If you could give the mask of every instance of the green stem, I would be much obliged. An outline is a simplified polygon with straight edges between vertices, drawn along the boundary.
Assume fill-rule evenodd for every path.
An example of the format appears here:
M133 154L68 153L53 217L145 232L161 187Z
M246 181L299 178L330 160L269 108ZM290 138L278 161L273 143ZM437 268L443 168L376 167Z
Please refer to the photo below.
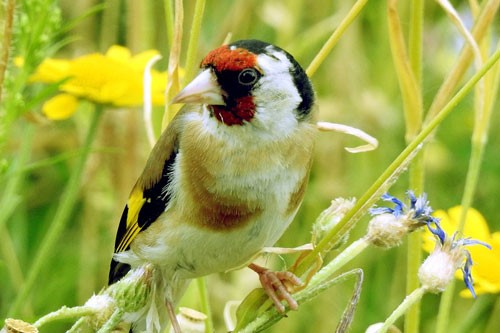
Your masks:
M353 6L349 12L335 30L319 52L318 53L307 68L306 72L309 77L312 77L336 44L345 31L359 14L369 0L358 0Z
M498 94L500 66L497 64L490 74L484 80L486 84L484 86L485 95L478 93L476 97L486 96L485 100L481 103L477 103L482 109L474 111L480 116L477 117L472 136L472 148L465 184L464 191L461 202L462 209L459 219L459 225L457 230L460 234L464 229L468 210L472 203L477 186L483 157L485 148L488 138L488 131L496 95ZM454 297L456 282L454 279L447 287L442 296L437 320L436 329L436 333L443 333L448 331L450 314Z
M425 287L421 287L416 289L404 299L402 303L398 306L386 320L383 325L378 331L378 333L386 333L389 328L396 320L407 312L409 308L420 301L426 291Z
M418 96L418 104L419 110L415 116L418 123L418 130L420 130L423 119L422 92L422 59L424 11L424 0L412 0L408 49L408 57L412 74L417 88ZM419 287L418 270L422 261L422 239L420 231L408 234L407 253L406 286L406 294L410 294ZM415 158L409 169L409 186L414 192L419 194L424 191L424 158L425 154L422 150ZM408 310L405 315L404 327L404 331L408 333L418 333L420 324L420 302L416 301ZM412 137L417 133L411 133L408 127L406 137Z
M313 288L326 280L333 274L341 268L346 264L358 256L361 252L367 248L371 244L363 237L353 242L338 255L330 262L318 272L313 276L308 285L311 288ZM300 294L300 292L296 294Z
M444 120L473 88L474 86L497 61L500 57L500 49L497 49L493 55L486 61L482 68L473 75L457 93L429 123L422 130L415 138L386 169L381 175L356 203L352 210L346 213L343 219L332 229L306 258L302 262L295 273L299 276L308 270L309 267L314 264L318 254L322 254L328 248L330 243L337 243L347 230L351 228L374 202L378 199L377 195L381 187L388 182L389 182L396 172L419 148L419 147Z
M461 81L471 62L473 57L472 49L468 43L466 43L457 60L457 62L441 86L432 103L426 115L425 123L429 123L443 107L449 99L456 87ZM483 38L491 26L495 18L500 5L500 0L489 0L484 2L481 12L472 30L472 35L478 44Z
M124 313L119 309L116 309L108 320L97 332L98 333L105 333L112 332L115 327L119 324L122 319Z
M38 328L51 322L58 320L69 319L78 317L82 317L94 314L96 310L87 306L80 306L69 308L65 306L60 309L44 316L37 320L33 325Z
M356 306L361 288L361 284L363 279L363 273L361 269L355 269L341 274L333 278L327 276L327 280L321 282L314 285L308 284L308 286L303 290L294 294L294 299L301 305L311 300L331 287L355 277L356 281L355 290L355 294L351 299L352 304L348 305L347 312L351 312L353 310L348 306ZM283 313L278 313L275 307L269 307L269 309L241 328L237 328L232 332L243 333L247 333L260 332L271 326L283 317ZM350 321L348 317L346 324L348 325ZM336 332L344 332L347 330L345 329ZM352 313L347 313L348 316L353 314ZM347 315L345 311L343 315Z
M201 309L203 313L207 316L206 324L205 333L214 333L214 325L213 320L212 313L209 301L207 285L206 281L206 277L201 277L196 279L198 289L200 298L199 300L201 304Z
M423 43L424 9L425 0L413 0L412 3L410 22L409 39L408 49L409 59L410 65L416 81L420 88L422 79L422 49Z
M24 282L24 277L12 239L6 226L7 222L11 217L18 205L22 200L18 192L22 186L24 177L26 173L25 166L32 150L33 138L35 128L31 124L27 124L20 147L13 162L12 162L6 175L6 183L3 187L3 192L0 198L0 226L0 249L5 266L11 279L12 286L15 288L16 292L20 291Z
M191 81L197 68L197 54L199 38L205 6L206 0L197 0L195 5L193 17L193 21L191 26L189 42L186 57L185 70L184 83Z
M7 174L7 183L2 185L2 194L0 197L0 216L0 229L4 228L8 220L21 200L20 196L17 193L24 176L23 168L25 166L30 154L33 141L34 127L30 125L28 125L25 130L23 140L21 140L21 146L14 161L12 163Z
M167 38L169 48L171 48L173 43L174 37L174 15L173 4L171 0L164 0L165 20L166 24Z
M406 125L406 141L408 142L414 138L421 129L423 111L421 93L418 83L410 64L400 21L397 9L397 0L389 0L387 10L389 30L389 39L394 66L397 76L403 101L405 121Z
M103 112L102 106L96 105L87 134L82 148L82 152L76 163L67 185L61 196L60 202L53 220L39 248L26 278L26 281L9 310L9 316L15 316L34 288L41 270L53 254L53 250L59 239L70 217L78 197L82 175L95 137L100 119Z
M454 295L456 281L452 280L448 285L446 289L442 294L440 302L439 308L436 325L436 333L441 333L448 332L449 326L449 321L450 311Z
M495 317L490 315L494 307L495 301L499 298L495 295L490 294L480 295L477 300L475 300L471 308L468 312L465 318L456 329L455 333L466 333L474 331L477 327L479 322L483 322L485 326L487 323L482 318L489 318L493 319Z

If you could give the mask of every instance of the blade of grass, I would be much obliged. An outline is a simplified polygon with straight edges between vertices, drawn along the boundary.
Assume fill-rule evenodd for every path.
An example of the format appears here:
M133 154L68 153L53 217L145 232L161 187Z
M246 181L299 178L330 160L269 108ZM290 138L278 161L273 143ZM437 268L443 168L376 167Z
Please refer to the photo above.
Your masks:
M197 68L197 56L199 37L201 29L205 6L206 0L197 0L194 9L193 20L190 31L190 35L186 57L185 70L185 74L183 80L184 83L191 81Z
M181 0L175 0L174 26L173 37L169 56L167 85L165 93L166 100L165 109L162 122L162 131L163 131L179 109L178 105L172 105L168 102L180 91L179 67L183 30L183 20L184 16L183 3Z
M397 9L397 0L389 0L388 6L389 40L398 80L403 99L403 106L406 128L405 142L409 143L418 133L421 129L423 118L423 114L421 77L422 61L423 1L419 0L412 1L411 22L409 37L409 47L408 54ZM417 272L422 260L421 243L421 233L412 233L408 235L407 254L406 293L410 294L419 287ZM419 194L423 192L424 168L424 155L421 151L415 158L409 168L410 188ZM415 333L419 332L420 316L420 303L417 299L405 314L405 331L409 333Z
M206 277L202 277L196 279L200 299L199 299L201 306L201 310L207 317L205 329L205 333L214 333L214 326L212 313L209 300L207 284Z
M468 68L472 60L473 55L470 46L466 44L460 54L454 67L444 81L434 99L425 118L424 123L429 123L449 100ZM500 0L488 0L484 5L478 18L472 30L472 35L478 44L483 39L496 16L498 10L500 5Z
M491 116L495 102L498 93L500 77L500 67L498 63L493 69L484 79L484 84L483 89L476 90L476 98L485 100L480 103L476 103L476 107L481 109L475 109L476 117L471 142L472 143L471 152L461 203L462 208L459 220L458 233L462 233L466 222L466 215L472 203L474 195L476 191L480 173L480 170L487 141L488 141L488 132L491 121ZM443 294L441 300L436 327L436 333L442 333L447 332L450 314L453 303L453 298L455 289L456 281L453 280ZM500 41L496 49L500 49ZM488 46L488 43L484 43Z
M344 18L337 28L332 34L325 44L312 61L306 70L306 74L310 77L312 77L319 67L324 61L345 31L355 19L357 17L368 1L369 0L358 0L353 6L349 12Z

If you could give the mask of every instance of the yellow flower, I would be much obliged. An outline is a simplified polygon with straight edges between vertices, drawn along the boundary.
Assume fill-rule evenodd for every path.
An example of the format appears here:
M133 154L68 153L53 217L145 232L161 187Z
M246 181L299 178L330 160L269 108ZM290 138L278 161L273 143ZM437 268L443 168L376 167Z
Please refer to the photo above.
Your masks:
M464 237L468 237L488 244L493 248L490 250L483 246L470 246L466 249L470 252L473 261L472 270L472 276L474 279L474 288L477 294L492 293L496 293L500 292L500 232L490 233L487 223L481 213L471 207L467 212L465 228L463 233ZM451 235L457 230L462 208L461 206L456 206L446 211L441 210L434 212L434 216L441 219L440 224L446 234ZM435 243L435 237L426 229L423 247L425 251L430 252L434 249ZM469 290L464 290L459 294L464 297L471 297ZM455 276L459 279L462 279L462 274L458 271Z
M63 94L57 96L45 103L41 110L51 119L63 119L69 117L76 111L77 103L66 95L91 101L97 103L115 106L138 106L143 104L143 73L148 61L159 53L153 49L133 56L127 48L115 45L109 48L106 54L94 53L82 56L72 60L58 59L47 59L42 62L30 79L32 82L55 83L62 82L59 88ZM164 105L164 92L166 84L166 74L151 70L152 80L152 101L154 105Z

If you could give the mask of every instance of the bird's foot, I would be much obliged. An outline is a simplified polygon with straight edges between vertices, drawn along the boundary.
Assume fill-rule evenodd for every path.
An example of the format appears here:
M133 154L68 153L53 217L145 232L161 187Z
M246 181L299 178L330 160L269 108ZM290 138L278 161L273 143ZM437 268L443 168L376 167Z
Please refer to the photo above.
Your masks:
M292 273L287 271L281 271L275 272L260 266L252 263L248 267L258 274L262 286L267 294L273 302L278 312L283 314L285 311L285 307L282 303L283 299L289 306L293 310L298 310L298 304L292 296L289 291L295 287L300 287L304 284L299 278Z

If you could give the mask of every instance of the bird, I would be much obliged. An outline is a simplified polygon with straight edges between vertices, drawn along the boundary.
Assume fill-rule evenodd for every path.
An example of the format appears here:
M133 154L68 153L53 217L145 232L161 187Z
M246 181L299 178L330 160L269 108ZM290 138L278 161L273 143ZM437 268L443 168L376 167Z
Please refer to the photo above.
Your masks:
M145 310L133 319L131 331L163 332L170 321L176 333L182 332L175 318L175 307L191 279L247 266L259 274L260 281L280 312L284 312L283 299L292 308L298 307L283 282L300 285L302 281L289 272L274 272L251 262L263 248L273 246L292 222L303 200L313 160L314 143L317 130L314 121L316 111L315 94L312 84L306 73L293 56L278 46L260 40L248 39L237 41L217 47L202 59L198 75L180 91L171 102L184 104L163 132L151 152L144 169L132 190L119 223L109 275L109 285L117 282L132 269L147 264L153 267L154 294L149 306L156 307L155 311Z

